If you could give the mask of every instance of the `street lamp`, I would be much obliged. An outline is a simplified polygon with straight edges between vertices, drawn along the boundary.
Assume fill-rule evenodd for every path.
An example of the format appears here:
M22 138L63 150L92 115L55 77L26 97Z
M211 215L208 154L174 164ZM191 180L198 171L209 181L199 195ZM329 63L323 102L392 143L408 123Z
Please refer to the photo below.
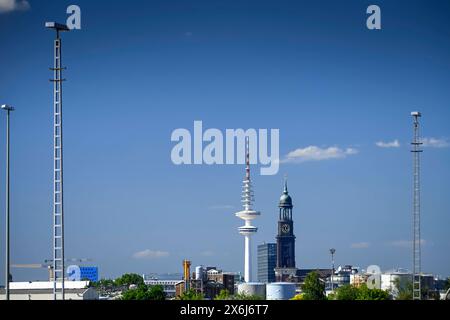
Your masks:
M335 290L334 289L333 274L334 276L334 255L336 251L334 248L332 248L329 250L331 255L332 261L332 271L330 279L331 279L331 291Z
M10 136L10 128L9 126L10 112L15 110L14 108L5 104L0 107L7 112L6 127L6 267L5 292L6 300L10 299L9 285L10 279L10 160L10 148L9 144Z

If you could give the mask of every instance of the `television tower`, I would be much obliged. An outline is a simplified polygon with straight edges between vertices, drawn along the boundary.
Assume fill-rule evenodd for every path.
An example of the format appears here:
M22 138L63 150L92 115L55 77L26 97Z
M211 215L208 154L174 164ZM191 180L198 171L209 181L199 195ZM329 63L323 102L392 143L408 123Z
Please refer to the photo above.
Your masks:
M413 153L413 300L421 300L421 248L420 225L420 153L422 153L421 147L419 119L421 116L420 112L415 111L415 112L410 113L414 120L413 127L414 125L414 133L411 152Z
M242 200L241 201L243 204L243 210L236 213L235 215L245 221L245 225L238 228L240 234L245 237L245 244L244 267L244 282L251 282L252 274L251 266L252 262L251 247L251 236L257 232L258 228L251 225L251 221L260 215L260 212L256 211L252 209L252 204L254 200L254 197L250 175L250 165L249 144L249 140L246 136L245 146L246 158L246 173L245 178L243 181Z
M64 300L65 296L64 279L65 275L64 258L64 217L63 194L63 151L62 104L62 83L64 80L62 77L62 72L65 68L62 67L61 56L61 45L60 32L69 31L66 25L53 22L46 22L44 27L56 30L56 38L54 41L54 67L49 69L54 72L54 79L51 79L54 85L53 95L54 103L53 136L54 150L53 155L54 159L53 164L54 169L53 184L54 191L53 196L53 271L54 275L53 280L53 292L54 300L60 299Z

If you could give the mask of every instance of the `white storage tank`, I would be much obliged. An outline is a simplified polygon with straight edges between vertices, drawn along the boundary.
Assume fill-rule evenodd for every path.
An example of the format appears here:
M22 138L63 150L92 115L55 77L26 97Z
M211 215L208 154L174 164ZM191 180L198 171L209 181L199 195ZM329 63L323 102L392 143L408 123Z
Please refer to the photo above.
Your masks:
M266 298L266 284L262 283L254 282L251 282L247 283L242 283L238 285L238 294L252 295L256 295L259 296L264 299Z
M293 283L279 282L275 282L277 283L268 283L266 288L267 300L288 300L294 297L296 292L296 285Z
M203 266L197 266L195 269L195 280L204 280L204 271L205 271Z

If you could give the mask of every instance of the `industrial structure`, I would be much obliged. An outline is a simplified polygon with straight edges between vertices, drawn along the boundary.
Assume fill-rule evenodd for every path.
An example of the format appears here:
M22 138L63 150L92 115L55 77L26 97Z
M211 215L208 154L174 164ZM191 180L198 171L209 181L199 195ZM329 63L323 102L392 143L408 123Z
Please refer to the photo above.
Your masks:
M287 300L291 299L295 296L296 292L296 285L297 284L293 283L273 282L275 283L270 283L266 285L266 300Z
M183 278L185 285L185 291L188 291L190 287L191 286L189 286L191 261L190 261L186 259L184 260L183 261Z
M223 290L227 290L229 294L233 295L235 292L235 284L240 277L238 274L231 272L224 272L216 267L212 266L205 267L200 265L195 267L195 272L190 273L191 260L183 260L183 274L170 274L156 275L158 274L143 275L144 283L149 286L154 286L158 285L162 286L168 300L169 299L176 299L188 291L191 291L203 295L205 299L214 299Z
M54 274L53 270L54 266L53 259L45 259L43 263L19 264L13 264L12 267L19 269L48 269L48 281L53 283L54 279ZM79 280L86 280L94 282L98 281L98 266L88 266L76 265L79 269ZM65 258L63 262L75 263L79 264L88 262L93 260L89 258ZM67 274L66 276L71 276Z
M53 296L54 300L60 299L65 300L65 288L64 279L65 275L64 258L64 232L63 177L63 141L62 112L62 83L64 80L62 77L62 72L65 68L62 67L62 55L61 57L62 47L60 33L70 29L65 25L54 22L46 22L45 27L56 30L56 38L54 41L54 67L50 69L54 72L54 78L50 80L53 82L53 107L54 117L53 122L54 126L53 133L53 142L54 146L53 157L54 158L53 165L54 170L53 183L53 271L54 275L53 286Z
M244 181L243 179L242 201L244 210L237 212L235 215L245 221L245 225L238 228L240 234L245 237L245 244L244 267L244 282L251 282L252 276L252 270L251 263L252 265L251 242L251 236L257 232L257 227L251 225L251 221L259 216L260 216L260 212L256 211L252 209L252 204L254 200L254 197L250 175L250 161L249 140L246 136L245 146L246 160L246 173Z
M420 153L424 151L421 148L422 143L420 137L420 130L419 119L421 116L420 112L415 111L411 113L413 120L413 139L411 152L413 153L413 277L413 300L421 300L421 247L420 224Z
M247 283L243 283L239 284L238 289L238 294L242 295L251 296L256 296L262 298L264 301L266 298L266 284L264 283L252 282L245 282Z
M235 284L237 281L238 274L231 272L224 272L216 267L212 266L197 266L190 280L190 289L198 293L202 293L206 299L213 299L223 290L227 290L230 295L234 294L235 290Z

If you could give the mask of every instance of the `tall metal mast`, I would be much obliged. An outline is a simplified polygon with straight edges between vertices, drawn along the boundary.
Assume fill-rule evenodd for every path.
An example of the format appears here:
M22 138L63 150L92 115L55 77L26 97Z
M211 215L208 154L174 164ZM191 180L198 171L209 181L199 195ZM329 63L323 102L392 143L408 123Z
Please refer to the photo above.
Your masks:
M53 289L54 300L65 299L64 280L65 275L64 258L64 217L63 194L63 149L62 106L62 83L64 80L62 77L62 71L63 69L61 59L61 46L60 31L69 31L68 26L52 22L46 22L45 27L56 30L56 38L54 42L54 67L49 69L54 72L54 79L51 79L54 85L54 91L53 95L54 103L54 129L53 133L54 139L54 180L53 186L54 190L53 197Z
M332 270L330 278L331 280L331 291L334 291L334 272L335 266L334 255L336 251L336 249L332 248L329 250L331 255L332 261Z
M7 114L6 119L6 248L5 271L6 275L5 280L5 296L6 300L10 299L10 262L10 112L14 111L14 108L6 104L1 106L1 109L6 111Z
M421 148L420 131L419 118L421 117L421 113L417 111L410 113L414 120L413 126L414 132L411 152L413 153L413 300L421 300L421 247L420 224L420 153L424 151Z

